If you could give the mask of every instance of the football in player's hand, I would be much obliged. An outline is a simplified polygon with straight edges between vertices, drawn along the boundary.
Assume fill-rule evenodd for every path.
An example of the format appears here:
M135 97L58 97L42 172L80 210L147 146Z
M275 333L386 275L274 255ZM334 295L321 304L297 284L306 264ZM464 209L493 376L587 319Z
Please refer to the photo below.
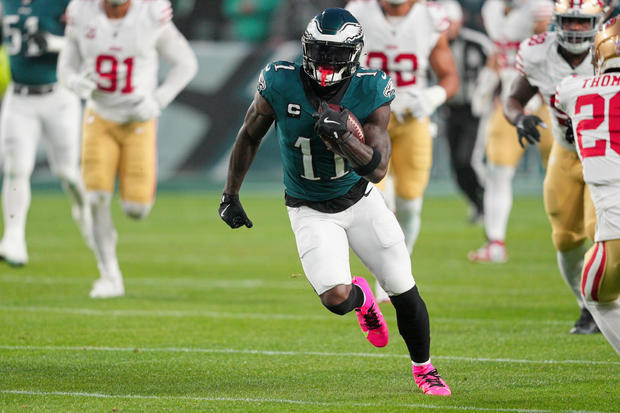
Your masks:
M365 143L365 137L363 127L357 117L348 109L340 105L328 103L329 108L337 112L341 112L344 111L347 115L347 121L346 126L347 130L353 134L357 139L363 143ZM321 112L321 107L319 107L319 112Z

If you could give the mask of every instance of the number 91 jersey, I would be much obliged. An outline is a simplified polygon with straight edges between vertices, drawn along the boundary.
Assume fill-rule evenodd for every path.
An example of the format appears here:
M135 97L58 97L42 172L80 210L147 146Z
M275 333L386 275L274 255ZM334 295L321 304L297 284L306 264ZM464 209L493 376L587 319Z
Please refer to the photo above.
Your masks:
M318 110L307 97L301 79L301 65L279 60L269 65L261 72L257 90L270 104L275 114L276 129L284 171L284 182L286 193L296 198L314 202L329 200L345 195L360 178L351 168L346 160L329 150L314 130L315 121L312 115ZM353 75L339 104L349 109L363 125L368 116L379 107L391 101L394 95L391 79L384 73L360 68Z
M86 0L72 0L68 9L68 27L67 34L75 40L82 58L83 64L81 70L93 75L97 82L97 89L93 94L89 103L94 110L103 117L116 122L126 122L127 112L144 97L151 96L157 86L157 79L159 56L156 47L161 30L172 19L172 9L168 0L133 0L125 17L120 19L108 19L100 1Z
M352 13L362 26L364 33L364 51L360 60L363 65L370 68L383 70L394 79L396 90L425 88L427 84L428 59L442 32L448 28L449 22L442 7L438 4L421 1L416 2L407 15L402 17L401 21L389 22L378 1L358 0L349 3L346 8Z

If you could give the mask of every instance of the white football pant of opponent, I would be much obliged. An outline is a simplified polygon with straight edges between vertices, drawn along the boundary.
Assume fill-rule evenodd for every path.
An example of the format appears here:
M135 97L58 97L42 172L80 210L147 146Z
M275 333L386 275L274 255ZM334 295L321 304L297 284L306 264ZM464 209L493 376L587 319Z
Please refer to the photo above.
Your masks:
M25 235L27 216L31 200L30 178L34 169L37 146L40 138L44 139L51 171L59 179L63 189L69 194L72 204L72 212L88 245L92 248L92 220L86 205L83 186L79 169L79 122L81 109L79 99L69 91L57 85L53 91L43 94L22 95L15 93L13 86L9 87L3 101L0 122L0 130L4 176L2 190L2 204L4 223L4 233L0 246L0 255L11 265L25 265L29 259L27 251Z

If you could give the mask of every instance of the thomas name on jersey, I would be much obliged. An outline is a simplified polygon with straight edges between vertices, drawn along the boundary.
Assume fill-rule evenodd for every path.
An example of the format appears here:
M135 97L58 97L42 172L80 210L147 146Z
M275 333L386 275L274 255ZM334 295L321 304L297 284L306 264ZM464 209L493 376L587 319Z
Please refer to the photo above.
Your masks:
M597 76L583 79L583 82L581 87L582 89L589 88L599 87L616 86L620 86L620 74L616 75L617 74L604 74L606 75Z

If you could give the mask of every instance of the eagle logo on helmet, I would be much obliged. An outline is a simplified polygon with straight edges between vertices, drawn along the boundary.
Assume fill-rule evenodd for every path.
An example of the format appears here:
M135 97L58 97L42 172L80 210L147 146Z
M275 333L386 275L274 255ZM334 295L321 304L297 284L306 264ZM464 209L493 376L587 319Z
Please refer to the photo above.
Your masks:
M359 60L363 46L363 31L361 25L349 11L341 8L328 8L313 18L309 23L302 37L303 61L304 71L313 79L323 86L333 85L352 76L359 66Z

